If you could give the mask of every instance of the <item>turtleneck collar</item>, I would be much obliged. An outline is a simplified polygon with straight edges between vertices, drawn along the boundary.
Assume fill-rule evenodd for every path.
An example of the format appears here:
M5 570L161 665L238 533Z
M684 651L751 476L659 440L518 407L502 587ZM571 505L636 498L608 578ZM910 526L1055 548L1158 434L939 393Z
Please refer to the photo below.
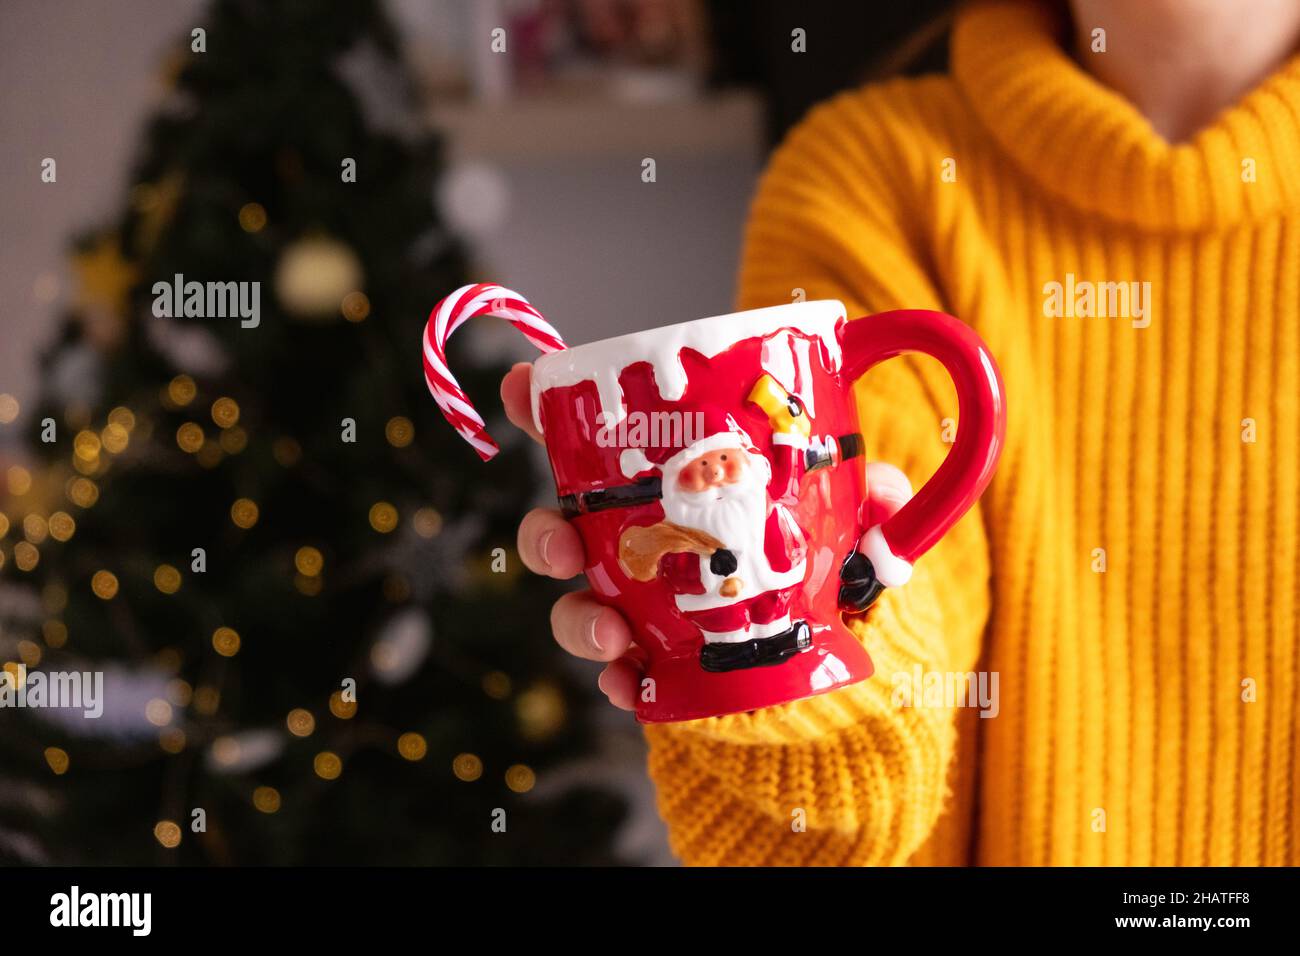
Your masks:
M975 115L1006 154L1040 187L1086 212L1153 231L1189 231L1223 228L1244 220L1265 218L1300 204L1300 57L1293 58L1184 144L1170 144L1163 140L1131 103L1087 74L1066 52L1068 22L1061 6L1037 0L978 0L959 12L951 44L951 71ZM1253 160L1253 183L1242 178Z

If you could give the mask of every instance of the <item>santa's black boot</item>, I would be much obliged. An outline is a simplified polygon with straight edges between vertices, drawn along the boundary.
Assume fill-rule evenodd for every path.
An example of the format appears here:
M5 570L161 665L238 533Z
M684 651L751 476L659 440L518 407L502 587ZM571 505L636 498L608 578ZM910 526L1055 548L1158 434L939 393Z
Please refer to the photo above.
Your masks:
M860 552L854 551L844 562L840 570L841 584L838 595L838 604L841 611L852 613L859 613L866 610L884 590L884 586L877 578L873 566L868 558Z
M702 668L711 672L719 673L755 667L776 665L811 647L811 629L805 621L798 621L792 627L777 635L736 643L706 642L701 650L700 659Z

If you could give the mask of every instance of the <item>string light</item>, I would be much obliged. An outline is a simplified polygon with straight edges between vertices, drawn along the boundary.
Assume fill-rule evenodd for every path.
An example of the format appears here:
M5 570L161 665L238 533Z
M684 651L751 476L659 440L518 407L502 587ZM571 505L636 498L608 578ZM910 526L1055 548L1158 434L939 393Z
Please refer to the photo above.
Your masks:
M14 545L13 552L14 561L17 568L25 572L33 570L38 565L40 557L39 550L28 541L19 541Z
M181 828L172 820L162 820L155 825L154 836L163 847L170 849L174 849L180 844L182 836Z
M330 751L324 751L317 754L314 759L313 765L316 775L325 780L333 780L338 778L342 771L342 762L338 755Z
M167 394L172 403L178 407L185 407L193 401L197 393L197 388L193 379L189 375L181 374L172 379L167 388Z
M66 542L72 537L76 529L76 524L73 518L67 513L61 510L53 513L48 520L48 529L51 536L57 541Z
M66 751L57 747L49 747L45 749L44 754L47 764L56 775L63 775L68 771L70 764L70 758Z
M119 424L109 423L100 434L100 441L104 449L113 454L119 454L125 450L129 443L129 433L126 428Z
M181 450L187 453L196 453L204 446L205 438L202 428L196 422L186 422L177 428L176 437L177 443Z
M440 533L443 523L442 517L436 509L426 506L418 509L413 516L413 526L417 534L424 538L429 539Z
M300 574L295 574L294 579L295 588L304 596L313 597L318 595L322 589L322 579L318 576L311 577Z
M345 700L341 691L336 691L330 696L329 703L329 709L334 716L340 719L350 719L355 716L357 709L357 704L355 700Z
M0 424L9 424L16 420L20 411L20 406L18 400L11 394L5 392L0 395Z
M362 291L353 291L344 296L341 305L341 312L348 321L356 323L363 321L368 317L371 307L368 297Z
M217 653L224 657L234 657L238 652L241 645L241 639L238 633L230 627L221 626L215 630L212 637L212 644Z
M74 454L84 461L93 462L98 458L101 448L101 441L99 435L89 430L82 430L75 436L73 444Z
M193 698L193 688L188 682L180 678L174 678L167 684L167 697L172 704L178 707L187 707Z
M544 740L554 735L564 725L566 718L566 706L562 693L550 682L539 682L519 695L515 705L516 713L524 736L532 740Z
M369 513L369 523L374 530L381 533L389 533L396 527L398 520L398 514L396 508L388 502L380 501L371 506Z
M233 736L220 736L212 742L211 755L214 762L221 767L230 767L237 763L241 756L241 748L239 743Z
M220 428L225 429L231 428L238 422L240 414L240 408L234 399L227 397L220 397L211 406L211 416L213 420Z
M247 498L239 498L232 504L230 512L232 521L239 527L246 530L252 527L257 523L259 516L259 509L255 502Z
M526 765L516 764L507 769L505 776L505 781L508 788L513 792L522 794L531 790L535 785L536 779L534 771Z
M259 786L253 792L253 804L258 811L268 814L275 814L281 807L281 795L275 788L267 786Z
M158 698L153 698L145 706L145 716L148 721L158 727L164 727L172 722L173 712L171 705L165 700Z
M153 577L155 587L164 594L174 594L179 590L182 580L181 575L177 568L168 564L161 564L155 570Z
M39 665L42 655L41 648L34 642L30 640L24 639L17 642L17 650L20 658L25 665L29 668L34 668Z
M91 583L92 590L95 595L103 600L110 600L115 597L118 592L119 586L118 580L114 574L106 570L99 570L93 575Z
M241 207L238 214L238 220L241 228L247 233L254 234L259 232L265 227L267 220L267 213L261 204L254 202L248 202Z
M460 780L466 782L472 782L477 780L481 777L483 770L482 760L477 756L471 753L461 753L454 758L452 765L454 775Z
M396 416L389 419L385 428L385 437L389 444L396 448L404 448L411 444L414 437L414 427L410 419L404 416Z
M119 426L129 432L135 429L136 419L134 413L129 409L123 406L118 406L111 411L107 417L107 421L112 425Z
M400 755L408 761L415 762L422 760L427 755L427 742L423 736L415 732L407 732L400 736L397 743L397 748Z
M315 731L315 719L311 712L303 708L295 708L287 714L286 724L290 733L298 737L308 737Z
M77 477L72 480L68 486L67 495L72 502L82 508L89 508L97 502L99 495L98 487L93 481L83 477Z
M87 460L74 454L72 461L73 467L80 473L84 475L95 475L99 472L101 461L97 458Z
M184 731L176 727L169 727L162 730L159 736L159 745L162 750L173 755L181 753L187 744L187 739Z
M248 438L247 433L242 427L234 426L222 431L219 438L220 448L225 452L232 455L241 453L247 445Z
M47 520L38 513L34 512L27 515L23 521L24 537L33 544L42 544L48 536L49 529Z
M31 489L32 479L30 473L25 467L14 465L8 468L6 473L7 483L10 494L20 497L26 494Z
M308 577L314 577L320 574L323 567L323 556L319 550L311 546L303 546L298 549L295 555L294 562L299 573Z
M10 527L10 523L8 517L2 512L0 512L0 538L4 538L7 534Z
M42 630L44 640L48 647L55 649L61 648L66 644L68 637L68 629L62 621L52 619L44 622Z

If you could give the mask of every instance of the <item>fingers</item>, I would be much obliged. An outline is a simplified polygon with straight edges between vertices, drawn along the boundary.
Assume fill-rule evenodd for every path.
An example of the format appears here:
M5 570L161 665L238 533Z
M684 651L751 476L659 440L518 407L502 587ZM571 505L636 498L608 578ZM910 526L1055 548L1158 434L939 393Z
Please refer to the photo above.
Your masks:
M559 599L552 608L551 623L554 637L563 649L580 658L596 661L612 661L622 656L631 646L631 634L629 626L618 612L595 601L588 592L570 592Z
M520 525L517 537L517 547L524 564L535 573L559 579L567 579L575 576L583 570L585 559L581 537L575 528L556 509L534 509L527 514Z
M508 419L537 442L544 443L544 439L533 420L530 395L532 367L530 363L520 362L514 365L502 380L500 393Z
M898 511L913 495L911 483L905 474L896 466L883 462L872 462L867 464L866 471L870 514L867 521L868 526L882 522Z
M610 663L601 674L598 683L599 688L608 698L613 705L624 710L635 710L642 674L638 665L631 658L624 657Z

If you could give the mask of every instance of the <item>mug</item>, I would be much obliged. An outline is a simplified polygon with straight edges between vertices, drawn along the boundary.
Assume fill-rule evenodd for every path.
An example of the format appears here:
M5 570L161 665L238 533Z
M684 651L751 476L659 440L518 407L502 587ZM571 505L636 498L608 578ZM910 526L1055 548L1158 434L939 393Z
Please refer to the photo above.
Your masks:
M586 551L586 576L597 600L619 610L629 622L644 675L636 715L641 722L683 721L755 710L834 690L871 676L872 664L866 649L846 626L843 615L863 612L884 588L905 585L915 562L971 507L992 477L1005 437L1005 403L1000 373L986 346L968 326L949 315L927 310L897 310L848 321L842 303L823 299L700 319L551 352L535 360L531 412L546 441L561 508L578 529ZM957 387L960 421L954 444L938 470L908 503L883 523L867 527L865 462L873 453L861 438L852 384L872 366L906 352L926 353L941 362Z

